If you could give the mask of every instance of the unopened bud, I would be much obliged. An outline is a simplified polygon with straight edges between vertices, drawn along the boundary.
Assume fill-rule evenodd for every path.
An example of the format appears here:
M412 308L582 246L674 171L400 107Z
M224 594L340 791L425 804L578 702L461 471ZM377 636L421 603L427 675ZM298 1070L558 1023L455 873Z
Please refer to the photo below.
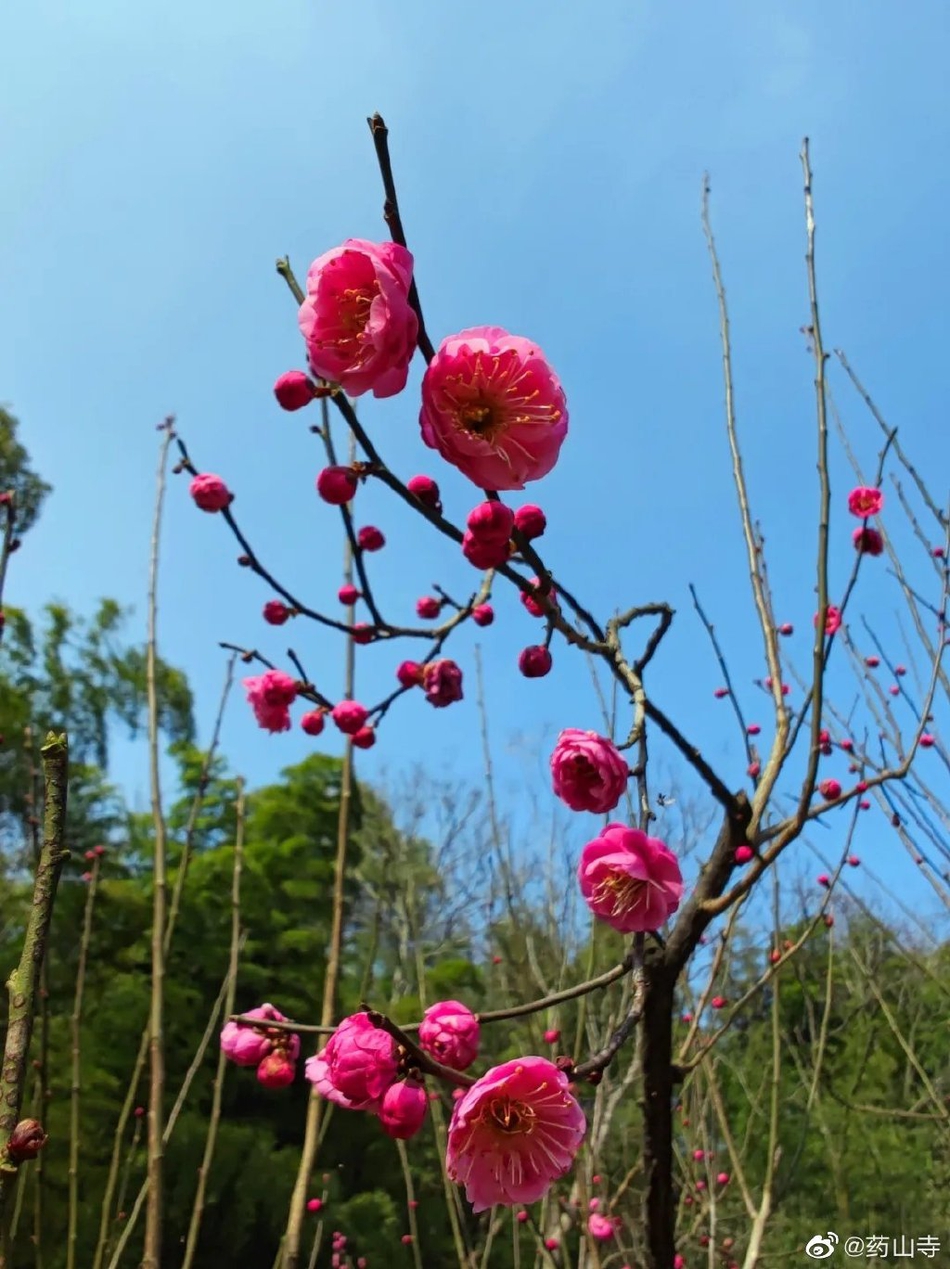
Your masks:
M6 1154L14 1164L19 1164L35 1158L46 1143L47 1135L44 1131L42 1125L36 1119L24 1119L17 1124L12 1133L6 1147Z

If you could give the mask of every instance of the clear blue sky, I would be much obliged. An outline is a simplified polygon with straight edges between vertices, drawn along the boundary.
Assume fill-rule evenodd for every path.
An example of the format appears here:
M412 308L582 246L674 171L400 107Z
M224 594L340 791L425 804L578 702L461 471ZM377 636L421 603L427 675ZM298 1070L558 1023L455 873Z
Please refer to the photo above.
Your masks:
M719 675L689 605L687 582L697 582L755 715L754 677L763 674L729 476L715 306L698 214L702 171L712 172L714 212L733 319L739 416L756 512L764 522L778 607L801 633L786 646L804 664L813 609L814 465L812 367L798 329L807 319L799 142L812 137L825 339L844 348L944 497L950 463L943 365L950 336L946 210L950 204L949 13L943 0L896 6L871 0L734 0L688 5L640 2L450 5L399 3L100 1L79 7L40 1L0 15L4 63L0 149L0 398L21 417L23 438L55 493L10 575L9 601L32 609L52 594L85 611L104 593L143 609L158 420L172 411L199 467L221 473L237 494L236 511L264 561L312 603L334 609L341 553L337 518L312 492L320 455L300 416L283 415L270 394L275 375L303 361L293 305L272 264L285 251L298 269L346 236L384 237L379 182L365 117L378 109L390 124L396 174L430 332L436 340L469 324L498 323L541 344L568 391L572 428L558 469L528 494L548 510L547 558L599 613L665 597L679 612L651 679L652 692L734 784L746 766L731 720L710 695ZM233 563L236 551L221 522L192 509L182 479L171 487L164 550L161 651L191 675L205 738L222 676L218 639L258 645L279 661L289 637L328 696L339 692L342 659L336 638L302 624L272 632L258 617L267 589ZM560 726L600 724L584 658L557 649L555 674L538 684L514 672L516 654L539 630L510 593L500 592L496 625L483 634L491 717L509 803L528 774L544 798L543 757ZM359 493L359 520L381 525L391 545L370 562L386 611L401 621L434 579L464 595L475 571L378 489ZM360 771L403 770L411 758L477 780L481 766L469 635L454 646L469 676L466 703L438 714L417 698L395 711ZM417 422L418 368L403 397L361 406L365 423L401 475L428 470L441 479L449 512L464 516L472 490L422 447ZM236 698L224 742L233 764L257 784L309 751L303 735L264 736ZM849 473L835 458L834 590L850 565ZM838 376L836 391L862 462L872 467L880 436ZM370 701L389 686L398 649L361 649L359 695ZM895 603L879 567L854 606L886 620ZM869 815L864 852L890 877L896 842ZM146 794L145 768L121 749L116 772L134 802Z

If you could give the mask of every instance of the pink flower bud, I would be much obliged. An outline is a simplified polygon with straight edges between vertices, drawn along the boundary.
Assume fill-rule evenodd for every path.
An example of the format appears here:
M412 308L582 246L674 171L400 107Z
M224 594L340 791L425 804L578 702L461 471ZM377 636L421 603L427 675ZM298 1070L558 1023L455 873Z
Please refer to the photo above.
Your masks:
M932 556L936 559L944 559L946 554L944 546L937 546L932 549Z
M262 1027L230 1021L226 1023L221 1032L220 1043L221 1049L227 1059L241 1066L257 1066L274 1049L273 1032L268 1033L266 1025L269 1021L285 1022L286 1017L269 1002L261 1006L247 1011L245 1017L259 1020ZM296 1034L281 1032L281 1043L293 1060L299 1055L300 1040Z
M884 541L880 532L874 528L868 527L864 528L859 527L853 531L852 539L855 550L860 554L867 554L873 557L880 556L884 550Z
M247 677L242 681L247 693L247 699L252 708L259 726L273 733L290 729L289 705L293 703L298 693L298 682L282 671L268 669L263 675Z
M465 557L475 568L484 569L497 567L506 563L510 555L509 543L507 539L495 541L482 541L475 537L470 530L466 530L463 536L462 550Z
M900 692L899 686L895 684L896 685L891 685L888 689L889 693L893 696L898 696Z
M710 1004L713 1009L719 1010L725 1007L728 1003L727 998L720 996L716 996L711 999Z
M435 707L441 708L463 699L462 680L462 671L454 661L445 658L424 665L422 683L427 700Z
M559 1242L557 1238L553 1237L549 1237L544 1240L544 1247L550 1251L556 1250L559 1246Z
M339 602L345 605L350 606L354 605L359 599L361 595L360 591L352 584L345 584L338 590L338 596Z
M95 858L95 852L91 849L84 852L84 858L88 861L93 861Z
M416 612L419 617L426 620L432 620L439 616L441 609L441 601L436 597L427 595L419 598L416 602Z
M376 734L374 729L370 726L365 725L352 734L351 739L353 746L363 750L367 750L373 747L376 741Z
M472 610L472 617L476 625L483 627L490 626L494 620L494 612L490 604L484 603L475 606Z
M19 1164L35 1159L48 1140L40 1121L28 1118L18 1122L12 1132L6 1147L6 1154L12 1163Z
M263 610L263 616L265 621L269 624L277 626L283 625L287 621L291 614L291 610L279 600L272 600L265 603Z
M411 478L407 483L407 489L423 504L436 510L441 510L440 490L435 480L426 475L418 475Z
M769 955L769 959L770 963L774 964L778 962L781 958L781 952L777 949L773 949Z
M324 1204L322 1199L318 1198L312 1198L307 1201L307 1210L312 1213L317 1213L323 1208Z
M534 591L520 591L520 597L521 601L526 610L534 617L541 617L545 615L547 610L545 604L549 605L555 609L558 607L556 591L552 585L542 598L540 587L540 579L536 576L530 580Z
M865 663L868 668L877 668L880 664L880 658L874 655L872 655L865 658Z
M423 666L416 662L407 660L399 664L396 673L396 677L402 686L408 688L421 685L423 677Z
M787 622L782 624L777 628L780 635L787 637L792 635L794 631L793 624Z
M553 1028L548 1028L543 1035L544 1042L550 1045L553 1045L558 1043L561 1037L561 1033L559 1029Z
M833 927L834 923L834 916L830 913L825 913L823 919L824 923L827 928Z
M855 867L860 866L860 860L857 856L852 854L847 857L847 862L850 866Z
M399 1139L409 1139L419 1131L424 1121L428 1102L426 1092L422 1085L415 1080L407 1079L392 1084L384 1094L378 1116L383 1129L389 1136Z
M533 504L527 504L517 509L515 513L514 522L515 528L529 541L540 537L546 529L546 518L541 508Z
M827 609L824 630L826 635L832 635L840 629L842 622L841 612L833 605L828 604ZM817 626L818 618L817 612L813 619L813 625Z
M590 1211L595 1211L599 1209L600 1205L600 1198L595 1196L589 1200L588 1207Z
M830 888L830 879L828 875L824 873L818 875L817 882L822 888Z
M87 871L81 875L81 881L87 883L92 880L92 873Z
M681 1020L684 1024L688 1024L692 1022L693 1018L692 1013L687 1011L681 1015Z
M706 1181L701 1179L696 1181L696 1187L697 1191L701 1192L706 1190L707 1186Z
M761 765L758 761L754 761L747 767L747 774L754 779L759 776L761 769Z
M603 814L615 809L626 789L629 775L627 762L611 740L596 733L568 727L559 734L550 761L554 794L573 810Z
M837 800L841 795L842 790L839 782L831 777L818 782L818 790L822 797L829 801Z
M615 1227L611 1219L595 1212L588 1218L587 1229L592 1238L599 1241L604 1241L613 1237Z
M351 629L350 633L354 643L361 645L366 645L371 643L375 640L376 634L376 628L369 623L365 622L358 622Z
M861 799L858 804L860 810L865 811L869 809L871 805L870 801L865 799Z
M288 411L295 411L309 404L314 397L317 387L303 371L293 370L280 375L274 385L274 394L281 408Z
M360 703L350 700L345 700L338 703L331 711L331 717L340 731L348 735L354 735L366 722L369 711Z
M450 1000L438 1002L426 1009L418 1034L420 1047L434 1057L441 1063L456 1070L463 1071L474 1062L478 1054L480 1029L477 1017L461 1002Z
M696 1161L702 1161L706 1155L702 1149L698 1149L693 1151L693 1159Z
M552 658L548 649L539 645L524 647L519 656L518 664L520 672L526 677L535 678L547 676L552 667Z
M134 1112L135 1118L141 1118L145 1116L146 1112L144 1106L136 1106Z
M510 507L500 501L488 500L477 505L468 515L466 525L473 538L481 543L502 543L507 547L515 522L515 516Z
M935 738L930 734L925 732L921 734L918 742L920 747L925 748L933 747L935 743Z
M226 508L234 498L223 481L219 476L209 473L195 475L188 489L196 505L202 510L208 512L218 512Z
M97 857L101 857L105 855L106 851L106 847L100 844L94 847L94 853Z
M324 728L325 718L325 711L321 709L317 709L309 711L302 716L300 720L301 729L309 736L316 736L321 734Z
M385 544L385 539L383 534L377 527L371 525L362 527L358 532L357 537L358 544L361 549L365 551L374 552L383 548Z
M894 672L896 676L900 677L906 675L907 671L905 666L899 664L895 666Z
M855 786L857 791L862 793L866 791L868 787L868 783L864 780L859 780Z
M401 1236L401 1240L402 1244L407 1245L411 1245L413 1241L412 1235L407 1233Z
M854 744L853 740L849 738L846 738L840 741L840 748L846 752L850 752L854 749Z
M522 1224L527 1222L529 1218L529 1214L526 1210L522 1209L516 1214L517 1221Z
M747 735L754 736L760 734L761 730L761 726L756 723L751 723L746 728Z
M357 476L351 467L337 466L324 467L318 475L316 481L316 488L319 495L324 501L332 505L343 505L351 501L357 490Z
M717 1185L724 1186L729 1183L730 1177L729 1173L725 1172L719 1172L716 1177Z
M295 1078L295 1064L284 1050L277 1048L265 1056L260 1063L257 1069L257 1079L261 1084L270 1089L279 1089L289 1086Z
M734 857L736 864L743 865L749 862L753 857L753 849L747 845L741 845L736 848Z
M716 699L723 699L729 695L729 689L726 687L720 687L715 689L713 694Z

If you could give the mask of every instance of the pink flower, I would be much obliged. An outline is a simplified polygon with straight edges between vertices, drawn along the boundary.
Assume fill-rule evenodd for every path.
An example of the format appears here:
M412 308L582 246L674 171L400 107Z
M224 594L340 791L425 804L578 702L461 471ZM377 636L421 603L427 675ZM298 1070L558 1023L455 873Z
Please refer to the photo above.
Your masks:
M423 676L423 666L413 661L405 660L397 667L396 676L399 682L403 687L408 688L421 685Z
M331 466L321 470L316 479L316 488L319 495L324 501L332 505L343 505L351 501L357 490L358 483L356 475L350 467L338 466Z
M284 373L278 377L274 385L275 396L280 406L286 411L295 411L307 405L312 401L317 390L316 386L304 372L295 370Z
M277 1089L289 1086L294 1081L296 1070L295 1062L284 1049L276 1048L261 1060L256 1073L258 1081L266 1087L272 1089Z
M377 398L393 396L405 387L409 364L416 347L418 320L408 300L414 262L408 250L393 242L375 243L359 239L350 239L315 260L307 273L307 297L299 311L299 325L305 340L311 369L320 377L340 384L353 398L371 390Z
M932 556L936 559L941 559L945 558L946 552L944 547L937 545L932 550Z
M693 1151L693 1159L696 1161L702 1161L705 1157L705 1153L702 1149L698 1149Z
M303 715L300 720L301 729L309 736L316 736L321 734L324 728L325 712L322 708L308 712Z
M376 741L376 734L374 729L370 726L365 725L352 734L351 739L353 746L360 749L367 750L373 747Z
M387 1090L395 1081L398 1068L395 1045L391 1037L384 1031L375 1027L365 1012L346 1017L338 1026L324 1048L306 1062L306 1076L315 1085L322 1096L345 1108L377 1111Z
M355 604L361 596L359 591L353 584L345 584L338 590L338 601L345 605L350 606Z
M360 528L357 535L357 540L360 548L365 551L374 552L383 548L385 544L385 538L381 531L376 527L371 525Z
M548 649L539 645L533 645L524 648L519 655L518 665L520 671L525 677L532 678L547 676L552 667L552 658Z
M817 876L817 883L824 888L830 888L830 879L828 875L824 873Z
M416 602L416 612L419 617L425 620L433 620L439 616L441 609L441 602L437 597L425 595L419 598Z
M541 583L539 578L535 576L531 580L533 591L520 591L520 598L523 605L532 616L539 617L546 615L547 609L546 604L557 609L557 594L554 587L550 586L542 598L540 587Z
M895 666L894 672L896 676L902 676L907 674L906 667L901 664Z
M754 736L760 734L761 730L761 726L756 723L751 723L746 728L747 735Z
M569 1090L567 1077L551 1062L538 1056L528 1056L493 1067L455 1104L449 1129L446 1161L449 1178L463 1185L476 1214L496 1204L513 1205L535 1202L546 1193L551 1183L568 1172L586 1131L586 1119L581 1106Z
M350 700L344 700L335 705L331 712L331 717L340 731L348 735L353 735L365 724L369 711L360 703Z
M476 605L472 610L472 617L476 625L482 627L486 627L492 624L494 620L494 613L493 609L488 603Z
M935 743L935 738L930 734L925 732L921 734L918 742L920 747L927 748L933 747Z
M374 641L376 634L376 628L367 622L358 622L349 630L354 643L361 645L366 645Z
M778 633L783 636L787 637L792 635L794 631L792 623L785 622L778 627Z
M588 1219L587 1226L588 1232L595 1240L604 1241L610 1239L614 1233L614 1222L608 1217L595 1212Z
M857 856L852 854L847 857L847 862L849 866L856 867L860 865L860 860Z
M710 1004L713 1009L718 1010L725 1008L728 1002L727 998L720 996L716 996L711 999Z
M735 861L738 865L743 865L749 862L753 856L753 849L747 845L741 845L736 848L734 857Z
M714 689L714 697L717 699L723 699L729 695L729 689L726 687L721 687Z
M829 801L835 800L839 798L842 792L840 783L836 780L832 778L828 778L819 782L818 789L823 798Z
M436 481L426 475L418 475L411 478L407 483L407 489L424 505L441 512L440 491Z
M307 1211L314 1213L319 1212L323 1206L323 1201L319 1198L311 1198L307 1203Z
M269 1002L247 1011L245 1017L259 1019L265 1026L260 1028L231 1021L227 1022L221 1032L220 1043L221 1049L227 1059L241 1066L256 1066L275 1048L275 1039L291 1053L294 1060L299 1056L300 1043L298 1035L292 1033L266 1029L266 1023L270 1021L285 1022L286 1017Z
M467 529L475 540L483 544L498 544L503 543L506 548L514 527L515 517L510 507L498 500L487 500L474 507L467 517L466 524Z
M291 610L279 600L272 600L265 603L262 613L265 621L269 624L278 626L283 624L287 621L291 614Z
M884 548L884 541L880 532L873 528L866 528L858 527L853 531L852 538L854 546L857 552L875 557L882 555Z
M419 1131L424 1121L427 1109L428 1099L424 1088L417 1080L405 1079L392 1084L385 1092L377 1115L384 1130L389 1136L399 1139L409 1139Z
M544 1245L547 1250L556 1250L559 1246L559 1240L554 1237L549 1237L544 1240Z
M877 668L880 664L880 658L876 656L872 655L865 658L865 664L870 668Z
M575 728L561 730L550 760L554 794L573 810L605 814L616 807L626 789L629 773L627 762L611 740L596 733Z
M466 530L463 535L462 550L464 556L472 565L480 569L494 568L506 563L511 554L509 541L483 541L474 536L470 530Z
M545 515L541 508L533 504L526 504L515 511L515 528L529 541L541 536L545 531L547 523Z
M289 706L297 696L298 683L284 672L277 670L267 670L263 675L244 678L243 683L247 693L247 699L252 708L258 723L261 727L273 733L290 730Z
M217 512L226 508L234 498L224 482L219 476L209 473L195 475L190 484L189 492L195 503L202 510L208 512Z
M468 329L444 340L423 377L420 421L423 440L481 488L497 490L522 489L527 481L539 479L553 469L568 428L566 401L560 382L540 351L528 340L491 326Z
M517 1213L517 1219L519 1223L526 1223L529 1218L529 1213L524 1208Z
M841 627L842 619L840 612L835 606L829 604L827 608L825 624L825 635L833 635ZM813 619L813 625L817 626L818 620L818 614L816 613Z
M673 1265L673 1269L685 1269L685 1259L679 1252L674 1256Z
M716 1180L719 1185L723 1186L729 1183L730 1178L730 1174L726 1172L721 1172L717 1174Z
M590 1211L598 1211L600 1204L600 1198L595 1196L589 1200L588 1207Z
M657 930L678 907L684 890L681 872L676 859L662 841L619 823L607 825L599 837L590 842L583 848L578 874L582 895L593 913L621 933Z
M462 671L454 661L445 658L426 664L423 668L423 680L422 685L427 699L434 707L441 708L463 699L462 680Z
M883 494L879 489L866 487L857 487L848 494L848 507L851 514L863 519L880 514L883 507L884 498Z
M478 1020L469 1008L457 1001L451 1000L438 1002L426 1009L419 1031L419 1046L443 1064L459 1071L467 1069L477 1057L480 1031Z

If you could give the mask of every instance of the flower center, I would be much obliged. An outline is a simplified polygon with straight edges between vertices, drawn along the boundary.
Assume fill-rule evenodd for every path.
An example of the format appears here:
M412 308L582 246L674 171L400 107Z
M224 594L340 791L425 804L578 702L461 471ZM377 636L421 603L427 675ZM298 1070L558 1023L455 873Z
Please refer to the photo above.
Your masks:
M342 293L339 315L340 324L345 331L355 336L361 335L369 318L372 301L372 295L365 289L349 288Z
M647 883L641 879L635 878L626 873L612 872L597 884L592 896L598 905L610 905L610 915L620 917L635 910L641 904Z
M493 414L492 407L482 403L475 402L462 406L459 411L459 421L464 429L483 439L488 439L496 431L498 426Z
M582 781L589 780L596 775L595 769L589 759L584 754L576 754L570 759L573 770L573 774L575 778Z
M490 1102L484 1111L484 1119L489 1126L507 1135L528 1135L532 1133L535 1125L536 1113L532 1106L522 1101L514 1101L506 1097L497 1097Z

